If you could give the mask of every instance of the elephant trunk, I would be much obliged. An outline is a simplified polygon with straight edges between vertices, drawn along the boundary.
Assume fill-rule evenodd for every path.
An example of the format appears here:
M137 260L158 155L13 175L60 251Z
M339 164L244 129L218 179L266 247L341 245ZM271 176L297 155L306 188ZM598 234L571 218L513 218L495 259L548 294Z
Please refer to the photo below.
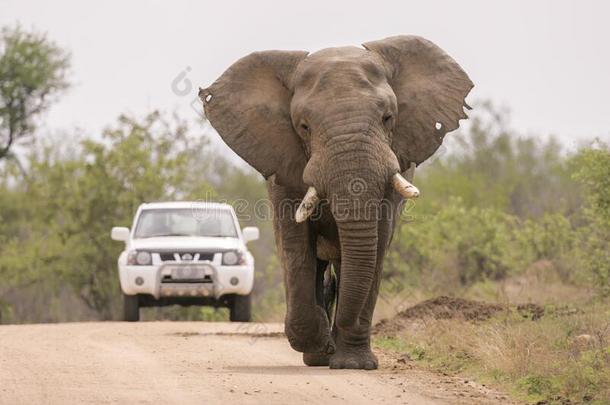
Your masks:
M358 325L360 315L369 297L376 271L377 257L378 225L376 219L343 222L338 224L338 228L341 247L341 280L339 288L338 310L336 318L337 327L343 330L349 330L360 329L353 327ZM360 342L352 342L356 344Z
M331 160L332 168L326 188L332 214L336 222L341 250L341 269L336 320L337 327L341 330L354 332L360 330L359 319L368 300L372 290L377 268L378 236L378 225L383 198L388 186L388 167L379 164L381 159L369 153L374 145L355 143L354 149L343 149L339 157ZM344 340L357 345L363 343L359 341L367 333L354 333L350 336L343 334ZM354 162L360 163L354 166Z

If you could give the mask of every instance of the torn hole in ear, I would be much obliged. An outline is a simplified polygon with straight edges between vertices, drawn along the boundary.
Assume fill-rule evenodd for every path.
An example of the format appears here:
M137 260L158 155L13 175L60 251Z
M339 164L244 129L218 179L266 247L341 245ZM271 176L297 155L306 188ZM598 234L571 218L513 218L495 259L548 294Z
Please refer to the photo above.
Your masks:
M441 130L442 128L442 123L438 122L436 122L435 125L436 130Z
M212 95L211 94L207 94L209 95L205 96L204 101L205 99L205 102L209 103L212 98Z

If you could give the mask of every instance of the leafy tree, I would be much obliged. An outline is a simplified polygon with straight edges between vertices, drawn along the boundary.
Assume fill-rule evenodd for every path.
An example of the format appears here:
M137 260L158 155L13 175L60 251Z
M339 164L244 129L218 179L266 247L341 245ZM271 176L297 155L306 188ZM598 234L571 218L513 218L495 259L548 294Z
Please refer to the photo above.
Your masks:
M417 209L440 209L448 196L460 197L468 207L494 207L523 218L539 218L546 213L560 212L568 215L578 210L582 202L578 190L578 184L572 179L559 143L552 138L546 140L533 136L523 136L510 129L508 122L508 112L499 110L490 103L483 103L477 109L465 127L456 133L449 135L439 157L416 172L416 180L423 191L422 197L417 203Z
M47 39L46 35L34 32L25 32L18 26L13 28L3 28L0 32L0 159L7 157L11 148L17 140L32 134L35 128L35 120L50 104L53 97L68 87L66 72L69 66L69 55L55 44Z
M591 148L584 149L571 159L570 163L574 169L574 178L584 185L586 196L586 204L583 213L587 223L578 230L580 242L579 248L576 253L580 258L585 267L594 277L594 283L603 295L610 296L610 148L607 144L600 142Z
M192 136L184 122L169 121L156 112L140 120L122 116L116 126L105 131L101 141L84 140L70 156L61 156L56 146L45 148L42 153L33 153L30 158L28 175L11 194L21 203L11 220L12 232L3 234L4 242L0 252L0 273L13 283L25 284L33 280L46 280L59 285L67 282L86 305L97 313L101 319L110 319L118 309L120 292L116 270L116 258L123 247L109 238L110 227L117 225L129 226L139 204L149 201L183 199L195 199L201 195L211 194L211 189L198 170L197 163L203 156L206 139Z
M490 102L479 105L470 121L463 129L449 137L439 156L416 171L415 182L422 192L422 196L402 217L386 260L386 279L392 279L395 286L400 279L409 284L431 283L427 287L466 285L484 279L501 279L522 272L532 261L551 260L567 280L574 265L583 266L581 262L566 258L574 256L578 238L575 231L582 213L581 186L570 176L576 166L568 164L568 159L554 139L544 141L533 137L521 136L510 129L507 120L508 112L496 109Z

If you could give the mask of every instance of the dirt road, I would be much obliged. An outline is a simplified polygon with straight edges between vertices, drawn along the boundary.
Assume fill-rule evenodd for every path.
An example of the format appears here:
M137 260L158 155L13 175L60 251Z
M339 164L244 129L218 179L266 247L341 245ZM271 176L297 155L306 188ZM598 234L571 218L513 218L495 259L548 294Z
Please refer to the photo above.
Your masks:
M503 398L474 384L413 369L396 368L396 359L382 358L381 369L371 372L304 367L299 354L291 350L281 332L282 326L278 324L241 324L186 322L143 322L139 323L88 323L0 326L0 404L130 403L233 404L265 403L290 404L313 403L374 403L402 404L473 403L501 403Z

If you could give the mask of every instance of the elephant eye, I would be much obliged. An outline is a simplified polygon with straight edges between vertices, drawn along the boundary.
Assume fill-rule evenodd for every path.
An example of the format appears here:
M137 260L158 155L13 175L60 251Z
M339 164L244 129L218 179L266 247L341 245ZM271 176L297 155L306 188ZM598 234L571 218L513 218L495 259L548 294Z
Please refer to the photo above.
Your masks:
M301 129L308 133L309 133L309 129L310 129L308 125L304 123L301 123L300 128L301 126Z
M382 121L383 119L383 123L387 125L391 120L392 118L392 114L390 113L388 113L384 115Z

